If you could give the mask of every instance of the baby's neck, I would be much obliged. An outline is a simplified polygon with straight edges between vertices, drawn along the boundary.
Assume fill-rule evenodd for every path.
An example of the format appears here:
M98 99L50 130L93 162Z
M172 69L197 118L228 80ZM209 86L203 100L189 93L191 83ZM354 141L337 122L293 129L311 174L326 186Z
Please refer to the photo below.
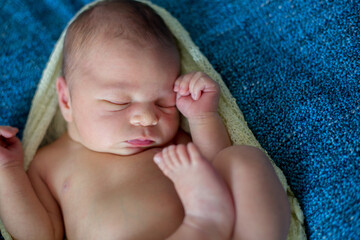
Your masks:
M79 143L81 143L79 135L73 123L68 123L67 126L67 134L72 141Z

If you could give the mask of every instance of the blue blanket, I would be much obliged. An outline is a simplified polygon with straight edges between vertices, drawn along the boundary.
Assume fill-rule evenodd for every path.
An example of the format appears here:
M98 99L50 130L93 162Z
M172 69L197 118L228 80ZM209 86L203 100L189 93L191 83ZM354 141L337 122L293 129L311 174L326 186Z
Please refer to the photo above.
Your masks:
M152 0L157 4L164 7L174 15L190 33L193 39L223 78L243 112L251 130L276 163L284 172L305 214L306 231L309 239L315 240L330 239L360 239L360 42L360 5L358 1L260 0ZM55 43L69 20L88 0L0 0L0 125L11 125L19 128L21 137L37 84Z

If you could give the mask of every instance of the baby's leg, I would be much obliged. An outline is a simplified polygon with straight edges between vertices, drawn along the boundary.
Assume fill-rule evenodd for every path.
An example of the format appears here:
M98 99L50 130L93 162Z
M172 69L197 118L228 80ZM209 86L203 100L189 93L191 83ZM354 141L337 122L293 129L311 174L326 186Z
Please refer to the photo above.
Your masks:
M190 143L187 146L183 145L171 146L166 148L160 153L155 156L154 160L166 176L170 178L173 182L185 209L185 217L182 224L173 235L168 238L169 240L182 239L189 239L193 240L198 239L206 239L227 240L230 238L234 220L234 210L231 196L224 181L216 172L210 163L201 156L194 144Z
M290 216L289 205L285 191L281 185L269 160L265 154L257 148L246 146L232 146L220 152L213 161L214 166L223 177L230 187L234 201L236 216L233 238L235 240L242 239L249 240L253 239L280 240L285 240L289 228Z

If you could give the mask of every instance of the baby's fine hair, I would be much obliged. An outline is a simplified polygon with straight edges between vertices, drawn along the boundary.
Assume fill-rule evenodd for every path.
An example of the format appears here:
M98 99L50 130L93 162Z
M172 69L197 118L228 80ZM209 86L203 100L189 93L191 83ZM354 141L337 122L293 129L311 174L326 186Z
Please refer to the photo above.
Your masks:
M66 79L76 67L77 61L81 60L82 53L95 42L100 43L105 39L126 39L142 46L157 45L164 47L177 47L173 36L161 17L150 7L147 4L131 0L106 0L98 3L84 11L71 23L67 30L64 42L62 68L62 74Z

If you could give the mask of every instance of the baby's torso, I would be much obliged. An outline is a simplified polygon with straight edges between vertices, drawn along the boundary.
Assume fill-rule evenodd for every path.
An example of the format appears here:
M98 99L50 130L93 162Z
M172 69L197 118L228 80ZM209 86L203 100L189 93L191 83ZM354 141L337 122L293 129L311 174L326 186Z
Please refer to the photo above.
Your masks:
M67 237L69 239L163 239L176 230L183 220L183 208L171 181L165 177L152 160L157 149L151 149L134 156L126 157L89 151L75 151L70 154L66 153L57 156L47 175L47 182L50 190L60 205L63 215Z

